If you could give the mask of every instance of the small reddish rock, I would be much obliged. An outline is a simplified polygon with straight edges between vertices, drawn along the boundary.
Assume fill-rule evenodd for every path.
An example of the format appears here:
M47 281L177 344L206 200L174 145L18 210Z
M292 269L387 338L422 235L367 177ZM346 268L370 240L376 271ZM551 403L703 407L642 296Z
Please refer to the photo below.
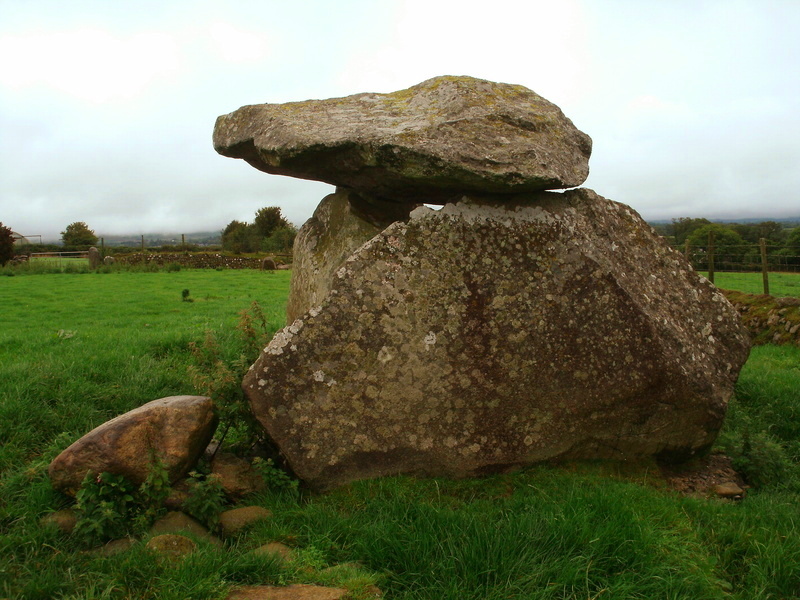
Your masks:
M162 534L183 532L187 532L199 538L206 539L217 545L222 546L222 541L210 534L209 530L197 520L190 516L178 511L170 511L164 516L154 522L150 529L150 534Z
M247 527L258 521L270 518L272 514L270 511L259 506L248 506L229 510L224 512L220 515L219 526L223 536L231 536L239 533Z
M226 600L339 600L345 597L349 591L339 588L331 588L313 585L299 584L284 587L264 586L246 586L238 588L232 591Z
M161 558L170 562L175 562L189 554L195 550L196 544L189 538L185 536L174 534L164 534L153 537L147 542L146 547L157 554Z
M714 486L714 493L718 496L724 498L733 498L744 495L744 490L736 484L732 482L726 482Z
M70 534L76 525L78 518L76 512L72 509L63 509L44 516L40 521L42 525L56 524L54 525L65 534Z
M275 555L284 560L292 560L294 554L291 548L279 542L271 542L255 549L252 553L259 555Z
M108 541L106 544L98 549L98 552L104 556L112 556L123 553L132 547L136 542L135 538L128 537Z
M218 476L220 482L227 496L234 501L250 494L265 490L266 486L263 479L253 468L249 461L229 453L218 453L212 463L212 473Z

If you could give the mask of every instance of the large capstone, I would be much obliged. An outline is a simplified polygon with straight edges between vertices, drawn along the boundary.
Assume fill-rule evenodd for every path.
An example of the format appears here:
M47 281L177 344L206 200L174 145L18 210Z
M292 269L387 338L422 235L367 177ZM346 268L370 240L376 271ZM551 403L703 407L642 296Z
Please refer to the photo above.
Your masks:
M716 288L697 273L631 209L584 189L558 193L543 192L507 198L464 198L437 211L417 207L407 222L395 222L354 251L336 270L324 299L277 334L245 377L244 388L256 416L301 478L320 490L358 479L401 473L460 477L492 472L552 459L632 459L643 457L687 458L710 447L719 429L740 368L748 356L749 340L736 312Z
M247 106L217 119L214 134L214 148L223 155L243 159L264 172L333 183L371 195L406 202L424 198L427 203L444 203L467 193L513 194L579 186L587 178L592 139L577 129L558 107L523 86L498 83L467 77L435 77L411 88L387 94L363 93L343 98Z

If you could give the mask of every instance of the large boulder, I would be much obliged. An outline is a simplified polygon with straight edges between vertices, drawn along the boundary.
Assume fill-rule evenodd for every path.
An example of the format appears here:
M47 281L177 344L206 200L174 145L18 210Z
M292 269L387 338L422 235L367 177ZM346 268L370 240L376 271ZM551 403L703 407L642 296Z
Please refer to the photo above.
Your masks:
M141 484L147 476L155 456L162 461L172 482L181 478L194 466L213 436L218 420L212 399L201 396L173 396L152 401L102 424L79 439L57 456L49 466L48 472L54 488L73 494L79 487L87 472L98 473L109 472L123 476L135 484Z
M214 132L214 149L226 156L243 159L264 172L327 182L379 197L403 201L445 203L466 192L506 194L575 187L586 181L592 139L577 129L558 107L523 86L498 83L467 77L435 77L411 88L387 94L365 93L344 98L246 106L217 120Z
M295 473L315 488L324 489L357 479L400 473L463 477L554 459L633 459L644 457L687 458L709 447L719 429L740 368L748 354L749 340L737 314L721 293L653 232L633 210L581 188L563 193L540 193L509 198L465 198L438 211L423 207L413 210L409 222L396 222L358 248L336 271L325 299L276 335L244 379L244 388L256 416L285 455Z
M329 293L335 272L349 256L363 244L396 221L406 221L415 205L382 200L344 189L337 189L336 193L325 196L310 219L301 227L295 239L293 253L293 274L287 308L287 315L289 324L311 308L320 304Z

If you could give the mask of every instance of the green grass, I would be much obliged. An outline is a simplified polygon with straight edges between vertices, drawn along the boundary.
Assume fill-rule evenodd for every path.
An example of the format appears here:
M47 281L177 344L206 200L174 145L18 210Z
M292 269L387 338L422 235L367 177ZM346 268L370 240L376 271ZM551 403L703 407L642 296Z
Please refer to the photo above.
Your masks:
M41 516L69 502L51 489L45 473L48 462L74 439L110 417L161 396L195 392L186 371L193 362L187 347L212 330L231 359L240 351L235 330L239 312L257 300L265 310L271 330L282 326L289 272L183 271L168 273L121 272L0 277L0 475L0 598L224 598L232 584L303 582L343 585L365 598L367 586L376 582L390 599L704 599L735 600L800 598L800 347L756 347L742 372L719 445L761 480L741 503L682 497L665 489L645 466L622 477L606 465L581 465L568 469L541 466L518 473L465 481L419 480L401 477L354 483L325 495L265 493L251 500L272 510L275 516L221 549L200 542L200 550L174 568L158 563L140 544L114 558L83 551L76 541L40 524ZM251 548L278 539L298 549L298 562L284 566L250 554ZM181 301L184 288L195 302Z
M263 305L272 331L285 324L283 305L288 292L289 272L223 271L184 271L169 273L51 274L23 277L0 278L0 305L5 325L0 332L0 379L3 383L0 399L0 469L21 460L32 451L41 450L53 436L62 432L73 437L117 414L156 398L193 392L186 370L192 361L188 349L189 342L202 339L206 331L215 332L223 342L234 336L239 312L256 300ZM184 302L181 294L187 288L192 302Z
M719 288L739 291L751 294L764 294L762 273L748 273L716 272L714 284ZM783 296L800 296L800 273L769 273L769 287L770 295L778 297ZM702 273L705 277L708 273Z

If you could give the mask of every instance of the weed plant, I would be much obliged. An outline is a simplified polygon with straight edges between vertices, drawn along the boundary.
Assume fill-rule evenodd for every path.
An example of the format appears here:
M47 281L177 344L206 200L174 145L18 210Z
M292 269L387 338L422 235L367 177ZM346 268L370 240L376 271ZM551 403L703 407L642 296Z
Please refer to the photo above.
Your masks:
M192 383L192 367L211 374L216 363L232 371L259 345L265 327L251 305L257 300L269 336L282 324L289 274L242 271L183 271L168 273L119 272L109 276L48 274L0 279L0 383L0 598L222 599L234 584L316 583L348 587L354 600L368 597L377 583L390 599L662 599L735 600L800 598L800 451L800 348L767 346L755 348L741 375L718 446L731 454L755 485L741 502L685 497L669 491L646 466L622 476L599 464L574 468L540 467L512 474L460 481L389 478L352 484L321 496L275 486L247 501L269 508L274 515L221 549L199 538L197 551L175 565L163 565L139 543L118 556L83 551L80 541L40 522L42 516L70 502L53 491L45 474L48 463L78 436L111 417L158 397L202 391ZM294 547L295 559L284 563L251 551L275 539ZM182 289L191 289L194 303L182 302ZM212 489L203 500L215 512ZM153 481L149 494L157 497L159 486ZM206 352L206 362L199 361L196 352Z

